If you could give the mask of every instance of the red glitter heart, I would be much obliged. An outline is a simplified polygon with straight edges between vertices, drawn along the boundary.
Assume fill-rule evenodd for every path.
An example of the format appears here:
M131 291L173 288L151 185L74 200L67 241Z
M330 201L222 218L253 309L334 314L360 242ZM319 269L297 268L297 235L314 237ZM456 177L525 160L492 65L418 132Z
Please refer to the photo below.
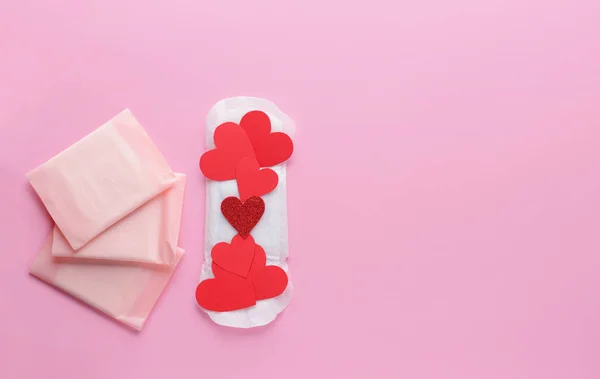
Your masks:
M229 197L224 199L221 205L221 210L224 216L233 227L237 230L241 237L246 238L254 227L260 220L265 210L265 204L261 197L252 196L243 203L238 197Z
M246 133L252 144L257 160L261 167L267 167L279 164L287 160L293 154L293 143L291 139L287 134L280 132L271 133L271 123L268 115L261 111L250 111L243 116L239 124Z

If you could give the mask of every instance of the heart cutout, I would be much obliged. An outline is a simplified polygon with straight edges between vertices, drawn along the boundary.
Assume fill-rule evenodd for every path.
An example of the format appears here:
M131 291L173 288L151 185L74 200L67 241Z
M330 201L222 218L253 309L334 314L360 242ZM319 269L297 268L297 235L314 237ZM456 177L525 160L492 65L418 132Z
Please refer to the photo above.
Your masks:
M251 267L247 276L247 278L251 278L253 273L258 273L265 267L266 263L266 255L263 248L259 244L254 244L253 259L251 263ZM224 269L218 265L213 261L212 268L214 276L218 278L229 273Z
M255 157L253 147L245 131L238 125L231 122L221 124L217 127L214 133L215 149L205 152L201 157L199 164L202 173L208 178L213 180L220 181L235 179L236 175L236 167L240 159L244 157Z
M277 266L266 266L266 255L264 250L261 246L256 244L254 252L254 257L248 278L252 280L255 293L255 300L264 300L278 296L283 293L287 286L288 282L288 278L286 272L281 268ZM212 268L215 277L219 278L229 274L213 262Z
M245 239L238 235L237 235L232 238L231 245L225 242L221 242L215 245L211 251L213 262L221 268L229 272L245 278L247 277L253 262L255 247L254 239L250 236Z
M271 266L271 265L263 268L258 275L252 275L252 281L254 285L255 294L255 298L257 301L271 298L281 295L287 287L288 279L286 272L281 268L277 266Z
M224 199L221 205L221 212L228 221L238 232L242 238L246 238L254 227L259 221L264 213L265 209L265 204L261 197L252 196L243 202L238 197L228 197Z
M249 275L254 285L256 301L263 300L279 296L286 289L288 282L288 278L286 272L281 268L277 266L266 266L266 255L264 249L260 246L256 244L253 263Z
M240 159L236 167L236 179L241 201L244 201L250 197L255 196L259 197L272 191L277 187L278 181L278 176L276 172L268 168L260 170L260 166L255 158L251 157L246 157L241 159Z
M293 143L291 139L287 134L280 132L271 133L271 123L267 114L261 111L255 111L247 112L242 118L240 122L240 126L246 133L253 147L256 158L261 167L267 167L277 165L289 159L293 152Z
M199 283L196 289L196 301L202 308L213 311L222 312L231 311L246 308L256 304L253 285L252 281L227 272L223 271L220 277L212 279L205 280Z

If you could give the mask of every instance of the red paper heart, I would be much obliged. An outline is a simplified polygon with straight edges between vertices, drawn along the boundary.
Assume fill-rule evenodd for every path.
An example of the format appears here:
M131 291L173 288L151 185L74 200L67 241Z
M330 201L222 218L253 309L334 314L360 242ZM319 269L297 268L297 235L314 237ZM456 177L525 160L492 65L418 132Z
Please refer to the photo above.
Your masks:
M211 251L213 262L221 268L232 273L240 276L246 278L250 270L253 261L255 248L255 242L251 236L245 239L238 235L237 235L232 238L231 245L225 242L221 242L215 245Z
M272 298L280 295L286 289L288 282L288 278L286 272L281 268L277 266L266 266L266 255L263 248L258 245L256 245L253 263L249 275L253 282L255 291L255 297L257 301Z
M235 179L236 173L236 167L239 160L244 157L254 157L255 155L252 145L245 131L238 125L232 122L228 122L218 126L215 131L214 138L216 148L204 153L201 157L199 164L201 171L207 178L219 181Z
M251 267L247 276L247 277L251 279L252 273L258 273L265 267L266 263L266 255L263 248L260 245L254 244L253 259L251 263ZM218 278L229 273L223 268L218 265L213 261L212 268L214 276Z
M279 296L286 289L288 282L288 278L286 272L278 266L266 266L266 255L264 249L259 245L255 245L254 257L248 278L252 280L254 287L256 300L263 300ZM220 267L213 263L212 267L215 277L219 278L230 274Z
M272 298L278 296L283 293L286 288L288 283L288 279L287 275L283 269L277 266L266 266L259 274L252 277L252 280L254 284L255 294L256 301Z
M202 308L213 311L223 312L246 308L256 304L253 285L252 281L224 271L218 278L204 280L197 286L196 293L196 301Z
M266 266L266 254L263 248L259 244L255 244L254 258L252 264L248 277L251 278L260 274L260 273Z
M265 210L265 204L261 197L250 197L244 202L235 197L226 197L221 204L221 210L224 216L229 222L238 232L241 237L246 238L255 225L258 223Z
M252 157L245 157L240 160L236 168L236 179L241 201L244 201L250 197L255 196L259 197L270 192L275 189L278 183L278 175L272 170L267 168L261 170L259 165L256 159Z
M239 124L247 134L252 144L257 160L261 167L267 167L276 165L285 161L293 154L293 142L287 134L279 132L271 133L271 123L268 115L261 111L250 111L243 116Z

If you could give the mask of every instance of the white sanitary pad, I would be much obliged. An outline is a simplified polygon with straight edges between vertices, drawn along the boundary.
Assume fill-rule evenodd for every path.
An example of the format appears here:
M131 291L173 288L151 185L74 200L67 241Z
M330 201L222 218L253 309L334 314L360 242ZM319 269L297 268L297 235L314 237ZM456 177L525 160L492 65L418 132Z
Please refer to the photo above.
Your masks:
M217 312L205 310L212 320L218 324L232 327L247 328L265 325L274 320L277 315L285 309L291 300L293 288L286 260L288 253L288 235L286 173L286 162L269 168L276 172L279 178L277 187L271 192L262 196L265 203L265 212L260 221L252 231L252 235L257 244L262 246L267 256L267 265L275 265L284 269L290 279L284 293L274 298L257 301L256 305L248 308L226 312ZM271 121L272 132L284 132L293 139L295 127L291 119L268 100L250 97L235 97L222 100L213 106L207 115L206 128L206 150L215 149L213 137L215 129L224 122L232 122L239 123L243 115L252 110L260 110L266 113ZM237 233L221 213L221 203L228 196L239 196L236 180L216 181L206 179L206 237L204 250L205 260L203 264L200 281L214 277L211 266L212 265L211 250L218 242L229 242Z

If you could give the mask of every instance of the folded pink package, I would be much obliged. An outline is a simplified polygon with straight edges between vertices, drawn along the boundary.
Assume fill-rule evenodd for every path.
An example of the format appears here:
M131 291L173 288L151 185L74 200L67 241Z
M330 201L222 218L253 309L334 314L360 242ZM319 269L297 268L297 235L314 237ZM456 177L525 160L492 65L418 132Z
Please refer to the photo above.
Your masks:
M124 110L112 119L70 147L28 173L27 177L65 238L75 251L100 233L144 203L175 183L175 175L141 126L129 110Z
M80 263L57 263L52 257L51 251L53 242L52 232L30 268L31 274L77 298L113 318L137 330L141 330L151 311L169 280L179 260L183 254L183 250L179 249L176 256L176 260L173 265L154 268L132 265L90 264Z
M138 330L142 327L184 253L177 245L185 186L185 175L173 173L142 127L129 110L125 110L93 132L45 163L28 173L27 177L55 222L54 227L30 269L32 275L60 289L121 322Z
M176 181L173 186L141 206L83 246L76 251L69 245L59 229L55 226L53 232L54 236L52 250L52 256L63 260L115 261L164 265L172 265L177 259L177 246L186 176L182 174L176 174Z

